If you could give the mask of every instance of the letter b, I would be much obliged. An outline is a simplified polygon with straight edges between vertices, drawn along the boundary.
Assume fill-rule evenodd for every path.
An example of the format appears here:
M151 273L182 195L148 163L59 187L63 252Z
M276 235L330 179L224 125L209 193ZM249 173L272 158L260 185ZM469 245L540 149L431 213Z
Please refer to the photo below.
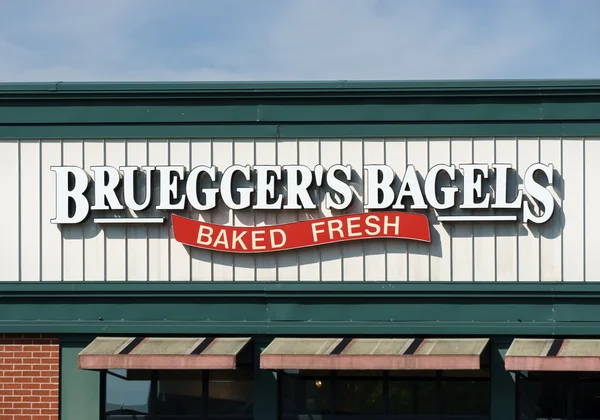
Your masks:
M71 166L57 166L49 168L56 173L56 217L50 220L52 224L76 224L82 222L88 215L90 208L88 200L84 195L89 183L89 178L86 172L82 168ZM73 216L71 216L69 210L69 206L71 199L74 206ZM73 179L73 187L69 189L70 179Z

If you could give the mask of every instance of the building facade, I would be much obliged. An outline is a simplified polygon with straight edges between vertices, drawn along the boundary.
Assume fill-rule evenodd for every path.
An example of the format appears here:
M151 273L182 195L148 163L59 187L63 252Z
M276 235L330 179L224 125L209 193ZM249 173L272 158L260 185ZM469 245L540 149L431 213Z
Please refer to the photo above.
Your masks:
M0 167L3 172L1 217L3 221L0 261L0 418L89 419L364 419L600 419L600 312L597 308L600 295L600 221L597 217L596 166L600 151L600 81L499 81L495 82L393 82L169 84L0 84Z

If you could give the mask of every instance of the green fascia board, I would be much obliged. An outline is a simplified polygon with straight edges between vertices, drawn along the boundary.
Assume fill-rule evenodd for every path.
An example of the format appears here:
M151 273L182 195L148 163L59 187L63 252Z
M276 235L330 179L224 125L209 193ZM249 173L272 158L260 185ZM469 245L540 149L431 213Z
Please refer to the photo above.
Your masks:
M226 139L318 138L372 138L393 137L398 138L421 137L438 138L461 137L565 137L600 136L600 122L583 121L579 122L527 122L467 123L458 121L445 123L403 123L389 124L383 123L361 124L218 124L155 125L137 124L106 124L86 125L82 124L56 125L27 124L23 125L0 125L0 140L21 139L25 140L54 139L73 140L90 139L191 139L201 138Z
M151 282L64 282L58 281L16 282L0 282L0 298L15 297L30 297L59 296L66 297L88 295L98 297L132 296L139 297L183 296L201 296L208 297L223 296L244 297L293 296L314 297L346 297L353 296L386 297L413 296L430 297L462 296L467 297L526 298L563 298L600 299L600 282L406 282L321 282L317 281L285 282L168 282L161 281Z
M54 106L35 104L24 106L0 105L0 125L15 124L45 124L50 125L73 124L213 124L233 123L242 124L277 123L285 124L312 123L419 123L459 121L463 123L472 122L529 122L600 121L600 100L593 102L586 101L574 102L475 101L449 102L397 101L389 103L361 103L349 100L339 101L315 101L308 104L287 103L283 101L245 104L241 101L221 103L214 101L194 101L188 104L145 103L128 103L124 101L115 101L110 106L97 104L69 105L58 104Z

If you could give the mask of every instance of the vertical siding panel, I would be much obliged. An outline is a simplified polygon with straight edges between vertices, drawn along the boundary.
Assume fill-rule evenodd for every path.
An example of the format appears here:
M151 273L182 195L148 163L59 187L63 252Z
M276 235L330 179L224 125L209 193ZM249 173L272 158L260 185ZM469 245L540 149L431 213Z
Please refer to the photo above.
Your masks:
M263 276L271 274L276 269L269 267L269 263L274 262L274 256L258 257L251 254L233 254L234 268L234 279L237 281L252 281L256 280L255 269L258 271L258 260L265 263L261 268ZM234 140L234 163L241 165L254 165L257 156L255 156L255 143L253 140L241 139ZM246 209L233 211L233 224L237 226L245 226L270 224L266 219L267 215L263 215L255 214L252 209ZM247 186L246 181L238 181L235 185L240 187ZM270 151L274 154L275 146L271 145ZM271 162L275 161L274 156Z
M63 242L63 252L62 256L63 272L63 279L67 281L83 281L83 267L84 263L83 254L83 229L82 225L62 225L61 227ZM63 165L67 166L71 165L81 167L83 166L83 142L80 140L63 140Z
M310 247L298 250L299 270L299 280L318 281L322 280L321 275L321 269L320 264L322 247ZM320 163L320 143L318 139L302 139L298 141L298 152L299 164L307 166L312 169ZM299 210L299 219L302 220L321 217L320 210ZM313 199L318 205L319 196L318 193Z
M192 280L207 281L212 280L212 251L191 247L190 250L192 261ZM191 142L191 168L202 165L210 167L213 163L211 158L212 154L212 145L210 139L193 139ZM212 211L205 211L201 212L195 209L190 206L190 218L210 223L212 219ZM213 183L216 187L217 182Z
M41 196L42 203L41 226L41 244L42 280L56 281L61 279L62 259L61 249L62 239L61 232L58 226L49 221L55 217L56 201L55 195L56 185L55 174L50 169L51 166L57 166L61 165L62 148L60 142L56 140L42 140L41 173ZM7 261L11 261L10 257L4 249L1 254L7 256ZM0 151L0 160L4 154Z
M431 271L430 276L432 281L449 281L452 279L451 266L452 257L451 250L451 237L450 232L451 226L447 224L445 225L438 221L434 209L429 215L432 241L430 245ZM441 139L437 138L429 140L429 169L439 164L444 164L448 165L450 162L450 144L449 139Z
M474 245L474 281L495 281L496 277L495 256L496 251L495 246L495 223L477 223L473 225ZM490 192L490 203L493 203L494 195L491 187L492 181L491 164L494 163L494 138L475 138L473 152L474 156L474 163L487 164L490 171L487 179L482 181L483 186L482 195Z
M600 258L598 258L598 252L600 249L600 222L598 218L597 213L600 208L600 196L597 191L597 182L595 182L596 174L598 169L596 165L600 154L600 138L585 138L585 233L585 244L584 248L585 256L585 277L586 281L600 281Z
M277 280L277 258L276 253L268 253L264 254L256 254L255 262L256 266L256 280L261 281L273 281ZM275 139L257 139L255 143L255 161L257 165L275 165L277 161L277 144ZM249 224L255 222L256 226L270 226L279 223L279 211L262 211L249 211L248 220ZM253 216L254 220L250 220Z
M351 165L352 169L352 178L350 184L354 194L354 197L350 207L345 210L346 214L355 213L362 213L363 209L363 205L362 201L363 193L362 171L363 165L363 143L362 139L343 139L341 144L343 161L339 162L345 165ZM341 244L342 253L343 277L345 281L358 281L365 280L364 271L364 256L363 241L352 241ZM379 280L384 280L382 276Z
M341 248L340 244L328 244L321 247L321 272L322 280L327 281L338 281L343 280L344 275ZM321 163L327 171L332 165L337 164L341 161L341 139L321 139ZM330 217L332 213L331 209L325 209L324 202L324 192L321 191L320 196L319 207L322 213L326 217Z
M144 281L148 279L148 241L147 237L148 233L148 226L140 225L131 225L126 227L127 241L127 277L128 281ZM148 165L147 146L146 140L133 139L126 141L126 164L129 166L136 166L140 168ZM145 191L146 180L143 178L136 182L136 190L139 203L145 199L145 194L150 194L152 191ZM86 253L88 248L86 243Z
M473 281L473 227L471 223L463 222L456 222L458 223L449 224L452 237L452 277L453 281ZM467 138L453 138L451 146L451 155L452 163L456 165L458 170L460 164L473 163L473 157L472 153L473 143L471 139ZM467 210L461 210L457 208L462 202L461 198L452 212L454 214L467 214ZM462 190L462 175L460 175L461 180L460 182Z
M562 242L561 237L563 221L561 215L562 195L563 187L561 177L562 172L561 161L561 138L547 138L541 140L541 154L540 159L541 163L554 165L554 186L549 188L552 192L555 199L555 208L551 219L539 228L541 233L541 252L540 256L541 276L542 281L562 281Z
M518 275L519 281L539 281L540 267L539 268L540 248L539 227L532 223L519 225L518 245L519 253L519 273ZM523 177L527 168L532 164L539 161L539 140L530 138L518 138L518 162L519 172ZM523 198L526 200L525 193Z
M299 250L277 252L277 259L278 281L295 281L299 280L298 276ZM298 163L298 141L295 139L279 139L277 142L277 165L289 165ZM282 224L294 222L298 220L298 211L288 210L286 211L281 211L278 216L278 223Z
M391 239L385 241L386 251L387 281L404 281L408 280L408 247L406 241ZM391 138L385 140L385 163L392 168L400 179L403 179L407 163L407 157L406 153L407 147L406 139Z
M0 218L5 221L2 229L4 238L0 242L0 250L2 257L2 269L0 269L0 281L19 281L19 251L20 247L19 228L19 143L15 140L2 140L0 143L0 167L2 167L5 178L4 182L0 182L0 190L5 204L0 206ZM54 215L54 209L52 211Z
M84 237L84 254L85 261L84 280L93 281L105 280L105 231L102 225L89 221L83 225ZM84 143L84 150L85 168L92 179L93 173L90 168L93 166L103 166L105 161L104 150L104 141L100 140L86 140ZM89 194L90 197L93 202L93 194Z
M369 239L364 242L365 264L365 280L382 281L387 281L386 239ZM373 164L385 164L386 160L385 151L385 144L384 139L369 139L363 141L364 161L364 165ZM361 167L362 184L366 185L367 179L366 171ZM366 186L360 195L364 204L366 192ZM359 167L355 169L359 172Z
M220 181L223 171L229 166L233 165L233 157L234 149L232 139L219 139L213 141L213 162L218 171L218 181ZM232 254L215 252L213 254L213 280L218 281L230 281L234 280L234 271L233 266L234 262ZM220 199L217 207L212 213L212 223L227 225L233 225L233 211L227 208Z
M408 278L412 281L430 281L429 262L429 244L424 243L408 242L408 249L409 260L408 265L409 271ZM424 138L414 138L408 140L408 154L407 152L408 163L414 166L420 181L421 191L423 188L423 176L428 172L428 139ZM411 207L406 208L412 212ZM409 199L410 206L413 204Z
M152 281L165 281L169 280L169 255L168 222L161 225L148 225L148 279ZM148 141L148 160L152 166L163 166L168 165L169 157L169 145L167 141L162 139L153 139ZM152 210L149 212L148 217L165 217L165 212L154 210L159 202L159 190L154 188L151 206Z
M585 158L582 138L563 138L563 170L564 196L563 207L565 223L563 233L563 272L565 281L584 281L584 239L585 235L584 224L584 167L583 163Z
M21 281L40 281L40 275L40 181L40 142L33 140L26 140L21 142L20 186L21 206L20 222L21 236L20 248L21 258Z
M178 242L174 239L170 227L168 230L170 245L170 279L173 281L189 281L191 276L190 271L190 255L188 247ZM170 165L181 165L185 167L185 171L189 173L189 163L190 159L189 142L187 139L176 139L169 141L170 155ZM179 197L185 194L185 184L180 182ZM177 212L186 218L188 215L186 210L179 211ZM166 221L166 225L170 225L170 221Z
M119 225L105 225L104 229L106 238L106 280L111 281L122 281L126 280L127 267L126 250L126 236L124 227ZM111 166L117 168L125 164L125 157L126 149L124 140L106 140L105 147L106 151L105 160L107 166Z
M518 271L517 263L518 259L517 252L518 249L517 238L518 227L516 223L498 223L496 226L496 259L497 281L517 281ZM496 150L496 163L511 164L514 170L517 170L517 141L513 138L496 138L495 144ZM507 201L511 202L516 198L518 190L517 185L522 183L521 177L509 174L508 182L509 186L515 186L507 190ZM515 208L514 212L521 212Z

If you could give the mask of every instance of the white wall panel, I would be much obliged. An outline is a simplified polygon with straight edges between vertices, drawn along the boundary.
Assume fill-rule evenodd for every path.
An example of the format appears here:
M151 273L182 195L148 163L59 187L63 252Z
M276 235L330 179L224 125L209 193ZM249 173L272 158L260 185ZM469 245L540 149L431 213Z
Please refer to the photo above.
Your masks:
M496 244L496 281L516 281L518 273L518 242L517 238L518 226L512 223L500 223L495 226ZM517 140L514 138L495 138L496 158L496 163L503 164L510 164L513 168L517 168ZM507 192L507 202L512 202L516 197L518 193L516 187ZM509 174L509 182L515 183L516 181Z
M104 226L105 236L106 262L106 281L122 281L126 279L127 269L126 229L119 225L108 225ZM105 143L105 165L117 168L126 164L126 146L124 140L112 140Z
M276 253L277 279L280 281L295 281L299 280L299 261L301 250L289 250ZM298 139L278 139L277 144L277 165L287 165L298 164ZM277 219L278 223L283 224L295 222L299 219L299 211L286 211L278 214Z
M38 281L41 279L40 266L40 251L41 247L40 236L40 228L41 222L40 215L40 201L41 197L40 190L40 142L36 140L21 142L20 189L21 204L20 225L20 249L21 261L27 261L27 264L21 264L21 280L26 281Z
M4 172L5 180L0 183L0 191L3 202L0 206L0 217L3 222L3 232L4 237L0 242L0 248L2 259L0 266L0 281L19 281L21 265L20 256L20 244L21 240L20 231L20 203L19 171L20 164L19 143L15 140L7 140L0 142L0 167L2 167Z
M131 225L126 227L127 265L127 279L131 281L144 281L148 279L148 226L142 225ZM127 165L134 165L140 167L149 165L147 151L148 145L147 141L143 139L135 139L133 140L127 140L126 149L126 157ZM150 191L145 191L145 179L141 178L135 183L141 191L137 196L138 202L142 202ZM97 239L102 239L101 231ZM86 253L89 247L86 242ZM98 255L102 251L98 249Z
M560 138L542 138L540 141L540 161L554 164L554 172L553 179L554 187L549 188L553 195L555 202L554 217L545 224L539 228L541 245L540 246L540 264L541 268L540 277L540 281L560 281L562 278L562 237L561 235L564 221L562 213L563 184L562 180L561 153L561 148L562 142Z
M452 238L452 281L472 281L474 268L473 251L473 225L469 223L456 223L452 224L448 224ZM458 168L461 163L473 163L473 141L468 138L457 138L451 140L451 162ZM462 210L461 213L471 214L473 210ZM454 208L451 214L458 214L460 211ZM462 175L459 184L462 188Z
M62 280L62 240L61 231L57 225L50 223L50 220L55 217L55 208L56 204L55 199L55 174L49 168L53 166L60 166L62 161L62 147L60 142L55 140L43 140L41 154L41 198L42 202L41 211L41 270L42 280L53 281L57 281ZM102 268L104 264L104 257L100 258ZM96 228L84 227L84 236L86 230ZM10 183L4 183L4 185L13 185ZM0 142L0 149L4 143ZM2 243L7 241L1 241L0 248ZM1 255L6 255L4 251ZM17 162L16 157L14 162Z
M389 239L385 241L386 243L386 256L387 278L390 281L404 281L408 280L408 247L407 242L393 239ZM384 163L391 167L400 179L403 179L407 163L407 139L391 138L384 140L386 154ZM364 147L369 147L368 142Z
M585 176L585 191L584 204L585 217L584 221L585 225L584 235L585 241L584 245L585 259L585 279L588 281L600 281L600 260L599 256L600 246L600 218L596 215L600 208L600 194L598 194L597 180L598 168L598 159L600 156L600 138L585 138L585 160L584 164Z
M170 261L168 223L161 225L148 225L148 279L152 281L165 281L169 280L170 271L169 268ZM169 165L169 144L167 140L157 139L148 140L148 160L153 166ZM152 201L152 208L154 209L158 202L157 189L153 189L154 195ZM163 216L164 214L153 209L148 215L156 217Z
M371 239L364 242L363 246L365 270L364 271L365 280L370 281L385 281L388 277L386 276L387 268L387 259L386 244L387 240L383 239ZM382 138L367 144L363 142L364 165L385 163L385 143ZM361 181L366 178L366 171L361 171L363 172ZM363 198L367 193L366 185L363 189Z
M437 220L437 213L433 212L429 214L432 243L429 245L431 262L430 263L430 281L450 281L452 278L452 245L451 247L452 238L450 234L450 226L443 224ZM450 144L448 139L430 139L429 144L429 168L439 164L450 165Z
M158 280L193 281L363 281L525 281L600 280L600 264L594 256L600 224L595 221L595 209L600 205L594 192L594 159L600 152L600 138L558 138L412 138L326 139L212 139L30 140L0 142L0 161L10 181L2 184L2 195L17 204L0 208L3 219L15 221L4 225L0 280L133 281ZM492 224L438 222L436 210L427 210L433 239L431 244L391 239L344 242L271 254L235 255L185 247L171 237L170 224L101 226L89 220L79 225L54 225L49 222L55 215L55 177L49 166L60 164L82 166L89 172L93 165L183 165L187 168L215 164L220 172L232 164L303 164L313 169L320 162L326 169L335 163L352 164L354 172L351 186L357 197L346 213L363 211L364 164L388 164L402 180L407 163L415 165L422 183L427 170L438 163L509 163L518 169L517 181L521 184L526 167L537 161L554 164L555 186L548 187L556 197L554 217L544 226L509 222ZM189 207L177 214L211 223L242 226L279 224L340 214L323 208L324 191L319 191L317 210L287 211L231 211L221 203L215 211L199 212ZM507 199L514 199L517 189L511 184ZM153 210L147 216L169 216L163 212ZM156 187L153 191L153 206L159 202ZM118 212L107 212L106 217L125 215ZM514 211L522 220L522 209ZM466 214L455 209L451 214Z
M63 241L62 250L63 280L70 281L80 281L84 279L84 242L82 239L84 231L83 225L60 225ZM62 145L63 161L63 165L67 166L71 165L80 167L84 166L83 151L83 140L64 140ZM28 264L22 260L22 264Z
M84 242L84 280L89 281L98 281L105 280L107 276L105 271L108 260L106 257L106 240L105 235L112 230L112 234L122 235L122 228L110 227L106 231L101 224L87 223L83 226ZM103 140L88 140L84 142L84 166L91 177L93 174L90 168L96 166L102 166L106 164L105 157L105 144ZM145 241L147 233L144 228L143 235ZM145 269L142 275L145 279L147 274ZM54 200L54 194L52 199Z
M518 248L519 252L518 267L518 281L539 281L540 271L539 256L540 258L540 237L539 226L531 224L523 224L519 227L518 238ZM524 173L530 165L539 161L539 140L536 138L518 138L518 168L520 173ZM535 201L531 200L530 208L536 213L540 210ZM527 201L530 197L524 193L524 200Z
M584 202L584 143L582 138L564 138L563 143L563 152L562 173L564 188L564 198L563 205L564 219L563 242L563 281L584 281L584 263L585 259L584 240L586 234L584 214L585 209Z

